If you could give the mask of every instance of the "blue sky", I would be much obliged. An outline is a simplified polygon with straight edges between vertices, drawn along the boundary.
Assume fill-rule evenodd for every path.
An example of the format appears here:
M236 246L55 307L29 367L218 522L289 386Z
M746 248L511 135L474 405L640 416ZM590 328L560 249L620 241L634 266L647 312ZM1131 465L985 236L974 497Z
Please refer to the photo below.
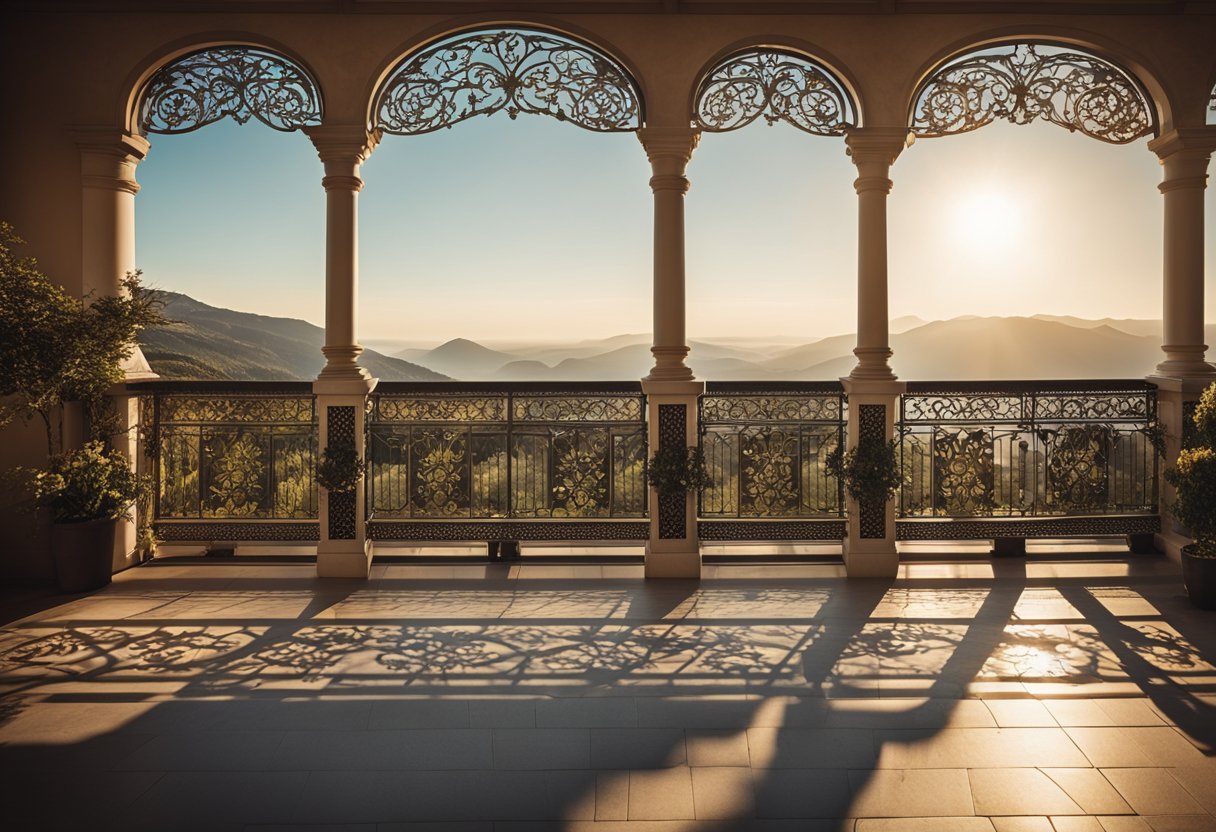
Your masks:
M360 200L361 337L436 343L455 337L508 340L586 338L650 330L651 313L651 203L646 156L633 134L596 134L543 117L508 118L501 113L420 137L387 136L363 168L366 185ZM1029 126L995 124L971 134L917 142L895 163L889 208L890 314L940 318L962 315L1072 314L1084 317L1160 317L1161 209L1159 164L1143 145L1111 146L1040 122ZM754 125L734 133L705 135L688 169L693 186L687 198L688 328L691 336L829 335L853 331L855 318L856 199L851 184L855 174L841 139L810 136L786 126ZM151 283L229 308L323 322L324 206L320 164L306 136L225 121L188 135L153 136L151 153L138 169L137 261ZM1216 321L1216 203L1209 189L1207 318Z

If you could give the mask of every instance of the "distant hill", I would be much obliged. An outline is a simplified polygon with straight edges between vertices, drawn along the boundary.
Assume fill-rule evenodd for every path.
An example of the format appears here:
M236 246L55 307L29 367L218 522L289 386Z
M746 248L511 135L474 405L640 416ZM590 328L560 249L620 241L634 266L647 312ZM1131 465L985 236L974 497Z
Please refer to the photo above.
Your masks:
M892 321L890 340L895 371L904 380L1103 378L1134 378L1146 376L1162 360L1160 320L1089 320L1067 316L991 317L968 315L945 321L926 322L911 315ZM412 361L458 378L497 380L565 380L582 381L635 379L644 376L652 365L648 335L627 335L567 344L514 342L498 351L466 339L454 339L432 350L408 350ZM700 338L690 341L689 363L698 377L710 380L824 380L848 375L854 365L855 336L849 333L791 345L787 339ZM1208 344L1216 344L1216 327L1206 326Z
M324 330L302 320L259 315L210 306L178 293L162 292L165 303L164 315L181 323L142 332L139 339L142 350L153 370L165 379L216 380L310 380L315 378L325 363L320 349L324 342ZM373 376L385 380L443 380L447 377L435 371L366 349L359 361Z

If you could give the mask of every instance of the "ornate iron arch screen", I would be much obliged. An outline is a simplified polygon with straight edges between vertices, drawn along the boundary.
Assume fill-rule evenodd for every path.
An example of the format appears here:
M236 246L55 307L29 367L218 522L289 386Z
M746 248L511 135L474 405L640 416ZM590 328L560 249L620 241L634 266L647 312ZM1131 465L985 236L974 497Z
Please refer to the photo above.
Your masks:
M744 127L762 116L770 126L781 120L801 130L818 135L842 135L845 129L856 125L856 109L848 92L831 71L802 55L771 48L754 48L729 56L709 71L699 84L695 101L695 121L706 132L724 132Z
M499 29L458 34L408 58L389 77L376 98L374 110L375 126L387 133L403 135L420 134L446 128L471 117L505 111L512 120L522 113L546 115L598 132L623 132L637 130L642 124L642 102L636 85L624 67L591 47L553 33L519 29Z
M1152 108L1143 92L1125 71L1098 57L1045 44L1017 43L964 56L936 70L917 92L911 126L917 137L936 137L972 131L1000 118L1021 125L1042 119L1109 143L1126 144L1152 133L1155 127Z
M305 126L320 124L322 111L317 85L303 69L284 57L255 47L233 45L208 48L181 57L161 67L148 81L140 95L139 122L142 132L167 134L190 132L229 116L241 125L253 118L277 130L293 131Z

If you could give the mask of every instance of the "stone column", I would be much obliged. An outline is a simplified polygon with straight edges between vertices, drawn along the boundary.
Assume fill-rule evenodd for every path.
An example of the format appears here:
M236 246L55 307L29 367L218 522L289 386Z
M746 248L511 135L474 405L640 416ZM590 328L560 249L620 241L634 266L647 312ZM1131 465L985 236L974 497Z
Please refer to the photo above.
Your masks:
M907 127L891 128L858 128L847 131L846 148L859 173L854 185L858 198L858 290L856 363L848 378L842 379L848 398L847 448L856 447L859 442L888 442L892 438L899 399L904 389L888 363L892 354L888 339L887 242L886 202L892 186L888 171L906 144ZM898 571L894 499L881 504L859 504L845 494L849 531L843 547L846 569L850 577L893 577Z
M1194 406L1205 387L1216 380L1216 368L1205 360L1204 311L1204 202L1209 160L1216 147L1216 127L1174 130L1151 141L1148 148L1160 158L1164 177L1159 187L1164 199L1163 272L1163 359L1149 379L1158 386L1159 419L1166 432L1165 468L1174 466ZM1177 561L1180 557L1180 548L1189 541L1175 529L1172 519L1163 512L1161 533L1156 544ZM1162 480L1162 506L1173 499L1172 489Z
M648 405L648 442L652 451L672 442L695 447L698 443L698 398L705 388L684 362L689 350L686 342L685 311L684 201L690 184L684 172L700 138L699 131L685 127L647 127L637 132L653 168L650 184L654 197L654 221L653 368L642 382ZM660 497L654 489L649 489L650 535L646 549L645 573L647 577L700 577L700 556L696 517L698 497L694 492L681 497Z
M313 385L318 416L318 452L332 445L353 444L360 457L366 461L365 424L367 398L377 383L356 361L363 350L357 341L358 262L357 199L363 185L359 170L379 138L361 126L324 126L305 129L318 151L325 173L322 184L326 192L326 268L325 365ZM361 487L352 494L339 494L320 489L320 536L316 571L319 577L367 577L373 552L366 533L365 490Z
M81 156L82 211L81 218L81 293L86 300L122 294L122 279L135 268L135 197L140 188L135 178L136 166L146 157L150 144L143 137L109 127L95 128L83 127L72 130L72 134ZM120 387L115 391L113 405L119 418L119 434L110 438L111 444L135 463L138 453L138 410L135 399ZM112 563L116 570L132 565L135 561L138 517L118 524ZM64 448L79 447L89 436L79 401L64 404L61 427ZM157 379L137 345L122 367L126 381Z

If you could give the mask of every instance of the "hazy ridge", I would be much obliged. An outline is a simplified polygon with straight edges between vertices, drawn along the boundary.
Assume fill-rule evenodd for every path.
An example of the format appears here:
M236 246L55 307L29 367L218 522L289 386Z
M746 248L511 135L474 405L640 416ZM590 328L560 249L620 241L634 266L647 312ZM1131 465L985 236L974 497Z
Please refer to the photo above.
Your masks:
M1031 317L961 317L937 322L906 315L891 322L894 370L905 380L1132 378L1147 376L1162 358L1160 320L1083 319L1070 316L1039 315ZM322 367L323 329L304 321L235 311L206 305L181 294L165 292L166 314L181 323L140 334L141 346L153 369L166 379L313 380ZM359 361L372 375L384 380L590 381L640 379L652 367L649 333L637 333L571 342L479 342L457 337L431 349L397 347L392 356L368 348ZM796 340L788 336L692 338L689 362L699 378L714 380L823 380L846 376L854 364L854 334ZM1207 343L1216 343L1216 325L1206 326Z

